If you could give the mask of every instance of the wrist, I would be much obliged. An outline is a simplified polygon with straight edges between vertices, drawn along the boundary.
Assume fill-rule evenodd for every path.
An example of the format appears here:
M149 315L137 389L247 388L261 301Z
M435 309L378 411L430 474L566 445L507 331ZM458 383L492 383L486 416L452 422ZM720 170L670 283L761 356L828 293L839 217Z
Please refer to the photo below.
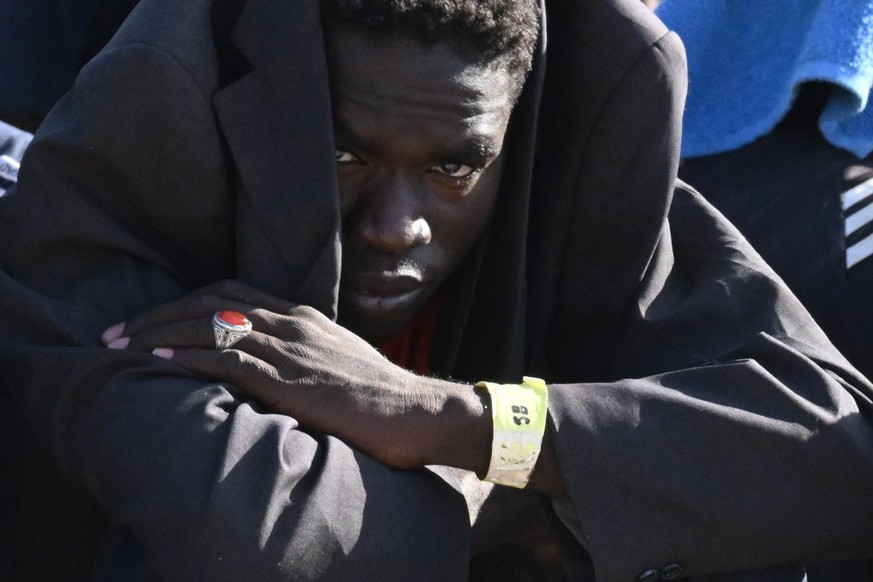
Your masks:
M434 379L427 379L430 385L429 391L439 401L432 419L434 427L426 432L430 435L426 440L425 449L425 464L445 465L471 471L481 476L487 472L491 454L492 430L492 421L487 396L483 399L481 392L472 386Z
M499 384L488 382L480 382L475 386L487 391L491 398L491 413L493 424L493 437L490 464L484 480L497 484L523 489L528 484L541 452L548 413L548 388L543 380L535 377L524 377L522 384Z

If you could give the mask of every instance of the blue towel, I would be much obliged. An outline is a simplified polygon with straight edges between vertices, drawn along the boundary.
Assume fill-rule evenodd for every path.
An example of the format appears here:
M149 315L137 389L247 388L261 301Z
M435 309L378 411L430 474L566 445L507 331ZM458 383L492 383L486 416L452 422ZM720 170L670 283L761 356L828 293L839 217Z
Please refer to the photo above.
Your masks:
M688 54L690 84L684 122L682 155L686 157L704 156L739 148L770 132L790 109L801 84L810 81L823 81L832 85L829 99L819 119L819 128L827 141L862 158L873 151L873 105L869 104L873 75L873 0L664 0L656 12L666 25L682 37Z

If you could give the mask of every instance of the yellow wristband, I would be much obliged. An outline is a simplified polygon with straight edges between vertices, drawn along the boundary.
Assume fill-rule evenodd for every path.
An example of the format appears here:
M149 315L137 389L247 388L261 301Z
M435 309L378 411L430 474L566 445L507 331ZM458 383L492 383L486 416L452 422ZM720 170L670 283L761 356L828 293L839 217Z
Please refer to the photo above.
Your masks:
M528 482L540 452L546 422L548 398L547 386L542 379L524 376L522 384L498 384L487 382L480 382L475 385L480 388L486 388L490 393L493 425L492 453L488 472L483 480L503 485L524 489Z

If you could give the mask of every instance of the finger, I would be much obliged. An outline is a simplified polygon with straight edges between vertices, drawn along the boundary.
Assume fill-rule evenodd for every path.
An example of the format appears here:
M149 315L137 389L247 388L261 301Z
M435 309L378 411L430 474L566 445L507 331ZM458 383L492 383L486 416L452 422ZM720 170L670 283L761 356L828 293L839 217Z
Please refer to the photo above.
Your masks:
M211 321L204 317L195 319L156 325L130 336L123 336L109 343L106 347L113 349L151 350L158 347L192 347L209 348L214 345L214 338Z
M102 340L107 345L119 339L141 334L152 328L180 322L201 319L209 321L216 311L229 310L238 311L245 314L253 310L251 304L237 302L211 295L191 295L175 301L158 306L138 314L126 322L114 325L106 330L102 335Z
M139 314L129 320L125 326L124 335L130 336L141 333L151 327L200 318L208 321L217 311L224 310L236 311L246 314L254 308L251 304L232 300L220 296L207 293L191 295L169 303L161 305Z
M255 288L236 280L228 279L209 286L206 289L219 296L230 300L249 304L256 308L264 309L276 313L288 315L297 305L297 304L278 297Z
M210 379L227 382L247 393L271 409L284 412L290 411L289 402L293 397L293 387L280 385L277 371L274 367L252 355L240 350L232 349L221 351L187 348L173 349L170 354L166 348L157 348L155 355L166 357L197 375Z
M234 280L225 280L205 287L176 300L147 310L133 317L128 321L113 325L102 333L102 341L107 345L119 339L141 333L150 327L212 315L219 310L235 310L247 315L256 308L282 314L289 314L297 305Z
M315 338L325 335L325 323L315 319L306 312L299 311L302 306L295 306L290 315L285 315L264 309L254 309L246 314L252 325L254 331L270 336L275 341L289 345L299 342L312 342ZM317 313L330 326L337 326L318 312L311 308L306 308L311 312Z
M159 348L189 348L216 349L212 318L201 317L194 320L166 324L150 328L130 337L121 337L109 343L107 347L111 349L152 350ZM234 348L248 353L253 356L266 362L282 362L283 353L277 344L277 340L268 334L251 332L233 344ZM256 316L259 325L265 325L261 316Z

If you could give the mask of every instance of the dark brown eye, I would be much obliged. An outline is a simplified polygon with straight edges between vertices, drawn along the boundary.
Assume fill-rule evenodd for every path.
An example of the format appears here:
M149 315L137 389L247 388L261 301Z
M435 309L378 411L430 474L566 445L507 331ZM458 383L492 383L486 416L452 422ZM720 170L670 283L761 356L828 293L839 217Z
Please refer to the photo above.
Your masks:
M343 150L337 149L335 151L335 161L338 163L349 163L358 161L358 158L349 152Z
M431 170L440 174L453 178L462 179L470 176L477 171L476 168L466 164L456 163L446 163L438 165L432 167Z

